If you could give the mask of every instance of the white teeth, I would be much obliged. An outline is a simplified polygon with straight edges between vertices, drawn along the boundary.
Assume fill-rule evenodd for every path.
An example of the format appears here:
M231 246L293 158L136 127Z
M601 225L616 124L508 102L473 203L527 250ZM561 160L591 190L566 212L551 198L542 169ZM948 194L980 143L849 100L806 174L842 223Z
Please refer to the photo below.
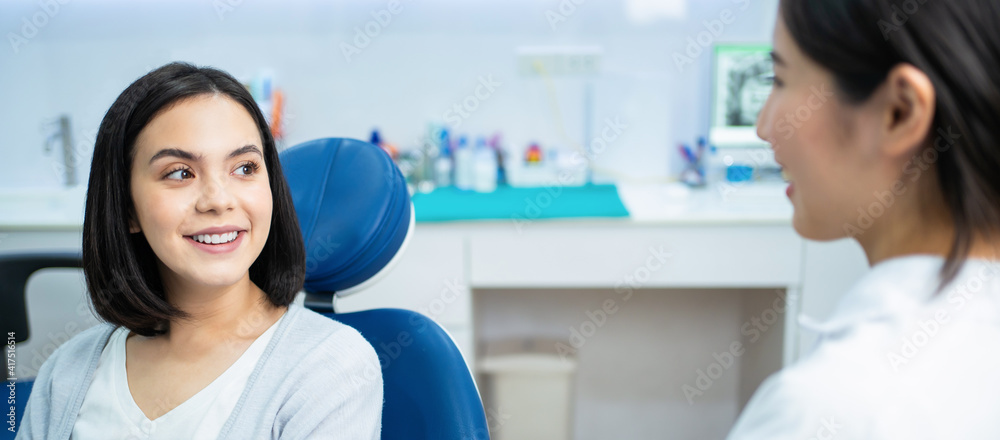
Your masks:
M208 235L208 234L192 236L194 240L202 243L213 244L218 244L231 242L237 238L239 232L233 232L222 234L218 234Z

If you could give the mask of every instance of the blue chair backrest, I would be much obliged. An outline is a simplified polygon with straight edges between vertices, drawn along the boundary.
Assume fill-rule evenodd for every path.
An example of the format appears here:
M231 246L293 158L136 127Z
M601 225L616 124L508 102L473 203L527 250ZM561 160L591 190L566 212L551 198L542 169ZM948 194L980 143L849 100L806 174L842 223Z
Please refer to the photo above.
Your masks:
M489 438L486 416L473 378L460 352L448 334L432 320L416 312L397 309L381 309L339 314L334 313L332 305L335 295L347 292L384 273L413 232L413 211L405 180L388 155L377 146L357 140L332 138L310 141L281 152L282 166L291 190L306 246L307 266L305 289L308 295L307 306L356 329L372 344L381 361L384 386L384 401L382 421L382 439L421 439L448 440Z

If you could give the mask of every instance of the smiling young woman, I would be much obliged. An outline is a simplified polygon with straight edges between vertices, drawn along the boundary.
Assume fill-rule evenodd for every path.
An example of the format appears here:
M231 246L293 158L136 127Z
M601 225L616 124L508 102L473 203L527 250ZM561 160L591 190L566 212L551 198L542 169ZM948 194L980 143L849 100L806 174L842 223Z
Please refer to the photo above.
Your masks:
M83 236L83 264L91 301L97 314L108 322L83 332L59 348L40 369L18 438L72 439L77 440L119 438L173 439L258 438L291 439L320 438L379 438L382 400L381 369L373 348L355 330L292 303L305 277L304 247L290 195L267 124L248 91L227 73L174 62L151 72L131 84L108 110L98 134L89 184Z
M851 237L862 246L873 268L847 293L824 323L802 325L820 335L812 350L762 384L731 432L729 439L1000 439L1000 351L1000 251L1000 74L1000 4L994 0L845 0L829 1L781 0L774 36L775 82L758 122L758 135L771 144L790 181L788 195L794 207L793 228L806 239L827 240ZM818 90L830 90L834 96L824 100L815 98Z

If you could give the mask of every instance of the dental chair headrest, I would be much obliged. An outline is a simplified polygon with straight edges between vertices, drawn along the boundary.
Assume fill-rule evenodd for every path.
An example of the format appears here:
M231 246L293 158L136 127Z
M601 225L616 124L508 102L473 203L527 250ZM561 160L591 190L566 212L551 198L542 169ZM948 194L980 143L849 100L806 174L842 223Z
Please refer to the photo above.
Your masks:
M313 293L322 292L343 296L363 289L376 281L389 271L402 253L414 228L414 214L405 179L386 152L374 145L353 139L327 138L302 143L280 153L280 161L289 186L305 243L306 257L305 291Z

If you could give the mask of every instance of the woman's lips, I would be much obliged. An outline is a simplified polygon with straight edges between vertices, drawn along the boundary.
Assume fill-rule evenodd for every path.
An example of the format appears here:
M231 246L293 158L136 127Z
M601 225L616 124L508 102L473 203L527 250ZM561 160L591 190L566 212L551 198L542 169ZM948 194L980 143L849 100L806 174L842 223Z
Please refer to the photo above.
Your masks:
M232 252L239 247L245 235L246 231L238 231L236 238L228 243L212 244L203 243L195 240L191 236L186 236L185 239L199 249L208 253L215 254L220 254Z

